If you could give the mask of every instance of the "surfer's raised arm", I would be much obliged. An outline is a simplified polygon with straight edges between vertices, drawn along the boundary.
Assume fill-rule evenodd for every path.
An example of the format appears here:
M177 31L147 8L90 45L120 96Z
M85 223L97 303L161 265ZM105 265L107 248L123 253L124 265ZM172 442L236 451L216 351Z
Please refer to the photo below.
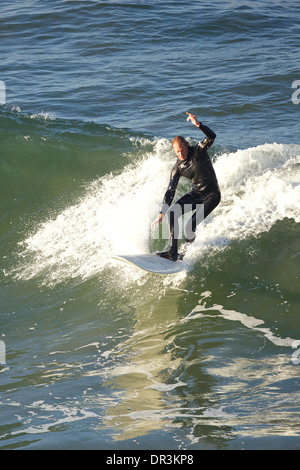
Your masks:
M188 114L187 121L191 121L196 127L199 127L200 124L198 120L194 114L187 112L186 111L187 116Z
M206 136L203 141L199 143L199 144L202 149L206 148L206 149L212 146L216 138L216 134L207 126L198 121L198 120L195 115L188 112L185 114L188 114L187 121L191 120L190 121L203 132Z

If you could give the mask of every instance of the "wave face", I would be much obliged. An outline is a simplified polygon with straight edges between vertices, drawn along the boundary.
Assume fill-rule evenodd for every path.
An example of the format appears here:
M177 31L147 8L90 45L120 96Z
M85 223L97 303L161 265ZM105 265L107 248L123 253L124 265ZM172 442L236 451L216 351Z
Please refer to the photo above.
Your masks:
M168 246L168 240L157 240L158 235L151 230L151 223L159 209L168 181L170 169L174 160L170 143L167 139L156 139L133 135L96 125L92 126L95 135L89 140L91 130L88 125L69 123L78 133L72 132L73 142L68 142L69 137L63 128L67 123L50 122L50 136L45 140L41 135L24 138L20 150L15 153L27 165L16 176L15 186L27 184L29 196L33 188L40 189L41 181L47 180L50 187L45 189L46 203L52 205L52 184L64 192L69 187L76 201L65 205L61 200L51 210L52 214L47 220L37 219L20 243L23 250L22 255L26 260L21 266L18 276L24 279L42 275L45 282L58 282L78 277L84 279L98 276L115 263L111 258L112 253L137 254L151 251L157 246ZM225 249L233 241L248 240L270 230L277 223L287 218L299 224L299 179L300 147L296 145L279 144L273 143L231 152L225 151L220 147L215 150L214 163L222 194L222 203L198 230L197 239L188 250L186 259L191 270L197 260L210 255L216 250ZM76 162L82 158L82 152L85 152L89 182L84 179L79 185L69 172L76 172ZM90 171L98 166L102 171L106 164L113 170L97 177ZM33 154L43 150L43 159L38 168ZM182 181L178 196L188 189L188 184ZM81 149L81 142L88 142L87 148ZM53 178L49 178L48 168L52 168ZM93 148L95 138L98 146L97 150ZM64 170L58 173L57 164ZM164 236L169 235L166 228ZM67 194L63 199L70 199Z

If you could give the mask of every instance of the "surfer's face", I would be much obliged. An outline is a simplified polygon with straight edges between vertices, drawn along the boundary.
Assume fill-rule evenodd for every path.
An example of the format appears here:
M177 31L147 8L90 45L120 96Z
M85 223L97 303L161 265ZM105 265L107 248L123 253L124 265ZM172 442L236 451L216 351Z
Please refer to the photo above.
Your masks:
M181 142L179 143L175 142L173 146L173 149L176 155L180 160L184 160L187 158L188 150L188 143L186 142Z

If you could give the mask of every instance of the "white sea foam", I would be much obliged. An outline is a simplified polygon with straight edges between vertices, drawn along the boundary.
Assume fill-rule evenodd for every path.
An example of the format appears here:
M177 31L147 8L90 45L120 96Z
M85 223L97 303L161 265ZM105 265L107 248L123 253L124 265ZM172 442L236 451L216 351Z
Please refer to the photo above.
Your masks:
M55 113L46 111L45 111L38 112L40 113L30 115L30 118L33 119L51 120L51 121L56 119L56 117Z
M212 246L221 246L228 245L231 240L242 239L268 231L278 221L287 217L293 219L298 223L300 222L300 146L281 145L274 143L260 146L222 155L216 161L215 168L220 184L222 195L222 202L207 220L205 228L197 238L190 251L195 251L197 255L200 247L202 252Z
M214 318L219 317L225 318L226 320L239 322L249 329L251 329L261 333L270 341L277 346L296 347L297 341L289 337L284 338L274 335L270 329L266 327L260 327L264 324L264 320L258 319L251 315L247 315L243 313L233 310L229 310L225 309L222 305L215 305L212 307L207 307L204 305L197 305L187 317L182 320L183 323L200 318L206 318L210 316ZM208 314L210 311L219 313Z
M0 403L2 405L9 406L16 409L20 408L24 414L27 413L30 415L26 419L20 416L19 417L19 421L23 422L29 426L22 429L21 433L32 434L40 434L48 432L55 426L59 426L63 424L67 424L85 419L98 418L97 414L88 410L73 408L66 405L56 405L48 404L42 400L36 401L27 405L23 403L8 401ZM32 425L30 424L34 419L36 415L39 415L39 421L42 424L36 424ZM11 435L18 435L20 431L11 431ZM45 423L42 419L42 415L45 415Z
M56 217L39 226L23 243L27 261L22 266L18 275L26 279L42 274L49 283L76 277L87 278L98 274L107 267L118 266L109 256L113 253L125 254L149 252L150 224L158 212L169 178L170 171L174 160L170 143L162 139L156 141L152 152L145 155L143 159L131 164L118 174L105 176L87 186L85 196L75 204L67 208ZM187 251L187 258L190 262L201 253L212 246L225 246L232 240L244 238L269 230L275 222L286 217L293 218L296 222L300 222L300 146L284 145L274 143L220 155L214 164L222 194L222 202L207 220L204 228L199 227L196 240ZM145 275L140 271L135 270L135 276ZM127 273L135 268L122 267ZM185 189L180 186L176 196Z

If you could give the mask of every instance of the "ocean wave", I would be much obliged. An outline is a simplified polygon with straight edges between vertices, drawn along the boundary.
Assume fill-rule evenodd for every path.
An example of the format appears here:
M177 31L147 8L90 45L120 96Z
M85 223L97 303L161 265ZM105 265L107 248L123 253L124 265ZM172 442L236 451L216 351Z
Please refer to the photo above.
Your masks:
M144 157L127 165L118 173L106 175L86 185L84 196L75 204L68 207L55 217L38 226L21 244L23 252L28 261L27 266L23 264L18 276L27 279L43 273L46 282L57 282L75 277L84 279L99 275L107 268L117 269L116 262L111 259L112 253L132 254L152 251L154 244L158 242L149 226L159 208L166 187L173 158L170 143L166 140L157 139L154 145L154 149L145 153ZM202 226L198 227L196 240L187 251L186 258L190 270L195 262L214 247L221 249L229 245L232 241L246 239L268 231L278 221L289 217L299 224L300 184L300 147L273 143L219 155L215 163L215 167L222 191L222 201L220 205ZM126 272L132 272L134 280L145 273L138 273L132 268L126 267ZM187 190L182 186L181 191Z

